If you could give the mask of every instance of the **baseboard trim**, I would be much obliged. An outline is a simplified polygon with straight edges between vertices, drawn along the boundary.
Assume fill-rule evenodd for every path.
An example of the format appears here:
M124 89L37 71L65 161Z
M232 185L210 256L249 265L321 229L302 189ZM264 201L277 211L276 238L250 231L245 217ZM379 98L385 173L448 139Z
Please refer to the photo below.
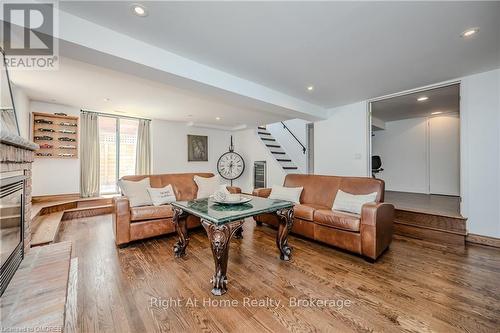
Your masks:
M468 234L466 237L466 242L470 243L475 244L483 245L498 248L500 248L500 238L496 238L492 237L479 235L475 234Z
M32 203L38 203L54 201L58 201L71 200L80 199L80 194L78 193L70 193L66 194L48 195L36 196L32 196Z

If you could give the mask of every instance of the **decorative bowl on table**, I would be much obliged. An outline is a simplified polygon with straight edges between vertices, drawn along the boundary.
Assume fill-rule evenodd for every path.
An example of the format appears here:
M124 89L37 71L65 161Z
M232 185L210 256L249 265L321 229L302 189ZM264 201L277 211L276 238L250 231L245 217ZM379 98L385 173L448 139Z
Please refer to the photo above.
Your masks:
M246 203L252 200L252 198L242 196L239 194L232 194L220 192L217 192L212 196L209 198L215 203L225 205L234 205Z

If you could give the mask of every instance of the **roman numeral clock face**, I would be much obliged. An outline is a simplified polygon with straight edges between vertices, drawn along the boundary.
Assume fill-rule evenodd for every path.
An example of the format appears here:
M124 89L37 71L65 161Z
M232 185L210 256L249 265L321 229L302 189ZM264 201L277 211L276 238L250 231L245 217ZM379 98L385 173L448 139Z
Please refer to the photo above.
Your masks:
M236 179L236 178L240 177L244 170L245 165L242 157L238 154L234 152L227 152L220 157L217 164L217 168L220 175L224 178L230 180Z

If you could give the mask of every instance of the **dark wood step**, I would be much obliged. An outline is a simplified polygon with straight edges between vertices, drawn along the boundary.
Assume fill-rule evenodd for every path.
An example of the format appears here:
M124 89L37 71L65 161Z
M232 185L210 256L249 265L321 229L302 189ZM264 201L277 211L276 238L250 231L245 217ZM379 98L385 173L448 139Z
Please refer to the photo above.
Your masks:
M284 152L277 152L271 151L272 154L278 154L283 155L286 153Z
M281 146L279 145L274 145L266 144L267 147L276 148L281 148Z
M265 130L267 130L265 126L258 126L258 129Z
M395 209L394 226L394 233L400 235L432 242L460 245L465 245L466 229L466 219L462 217L455 217L430 213L399 209Z
M278 157L277 161L284 162L292 162L292 160L290 159L279 159Z
M80 218L96 216L100 215L111 214L113 211L113 207L112 203L107 205L103 205L90 207L83 207L67 210L64 213L62 220L70 220Z
M299 168L297 167L283 167L283 169L288 170L296 170Z
M261 140L266 141L274 141L275 143L276 139L272 138L261 138Z
M263 132L259 131L258 134L263 135L271 135L271 134L267 132Z

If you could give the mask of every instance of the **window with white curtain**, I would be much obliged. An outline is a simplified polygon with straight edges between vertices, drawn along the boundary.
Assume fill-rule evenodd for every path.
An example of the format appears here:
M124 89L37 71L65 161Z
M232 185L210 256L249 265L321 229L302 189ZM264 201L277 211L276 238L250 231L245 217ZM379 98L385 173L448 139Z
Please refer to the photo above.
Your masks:
M137 136L139 121L136 119L111 116L99 116L100 165L100 190L101 194L107 194L118 193L117 180L124 176L135 174Z

